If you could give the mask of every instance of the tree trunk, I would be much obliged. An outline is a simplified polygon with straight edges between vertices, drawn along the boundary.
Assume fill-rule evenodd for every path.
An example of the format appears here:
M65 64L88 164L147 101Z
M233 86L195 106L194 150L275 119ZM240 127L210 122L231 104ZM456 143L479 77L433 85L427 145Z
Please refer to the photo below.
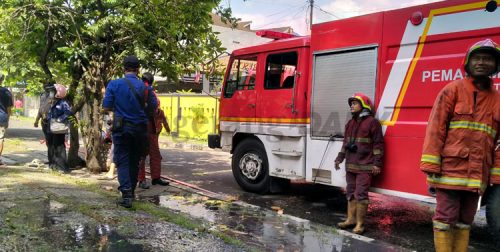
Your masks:
M81 64L75 64L72 70L72 81L69 87L67 99L70 103L72 107L72 112L74 116L74 123L70 123L70 148L68 152L68 163L69 167L80 167L85 166L82 159L79 155L79 151L80 147L79 141L80 137L79 138L78 122L79 120L77 114L81 111L84 104L84 99L80 98L77 102L76 96L77 88L79 84L83 74L83 70Z
M104 171L106 156L104 153L104 147L102 137L102 122L101 105L102 99L100 93L101 82L95 79L86 83L84 91L86 99L86 107L84 110L86 123L82 127L82 134L85 138L86 158L86 164L88 169L93 173L97 173Z
M92 122L89 128L91 132L89 139L90 139L87 153L90 157L90 160L88 157L88 163L87 167L93 172L100 172L103 170L102 167L105 167L105 160L103 157L101 148L103 148L101 136L101 129L100 125L101 125L100 105L99 101L94 100L92 107L91 117L92 115Z
M94 173L98 173L104 170L106 157L103 154L103 147L101 131L102 126L100 110L100 102L98 99L92 98L87 101L87 110L86 110L88 121L88 126L83 130L86 130L85 134L86 140L85 146L87 155L86 157L87 167L90 171Z
M79 146L80 148L79 141L79 134L77 124L77 120L75 116L75 124L71 123L70 126L70 147L68 153L68 163L69 167L73 168L75 167L79 167L83 166L82 161L82 160L79 156Z

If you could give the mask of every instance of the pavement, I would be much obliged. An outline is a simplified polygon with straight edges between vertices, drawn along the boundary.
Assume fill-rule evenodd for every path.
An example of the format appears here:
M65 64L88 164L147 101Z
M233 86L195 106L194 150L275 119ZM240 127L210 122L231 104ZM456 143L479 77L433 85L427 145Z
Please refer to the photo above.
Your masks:
M67 174L60 174L47 169L46 147L42 140L41 129L34 129L30 118L12 118L8 129L2 159L7 165L0 168L0 251L35 250L39 251L60 250L139 251L409 251L403 248L302 219L275 211L263 209L237 200L226 195L209 191L182 181L171 180L171 187L154 186L148 190L137 190L137 198L131 210L116 206L115 201L118 196L116 180L106 180L102 174L92 174L84 167ZM205 143L160 137L160 147L204 151Z

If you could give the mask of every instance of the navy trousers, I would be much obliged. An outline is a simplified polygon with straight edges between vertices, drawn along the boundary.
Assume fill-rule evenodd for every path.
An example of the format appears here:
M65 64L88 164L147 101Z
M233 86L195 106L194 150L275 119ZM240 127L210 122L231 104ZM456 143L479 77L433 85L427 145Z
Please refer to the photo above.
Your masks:
M139 162L144 153L145 144L147 144L147 129L146 124L130 124L126 123L121 130L117 130L113 131L112 135L114 147L114 155L113 160L117 168L119 185L119 190L123 192L125 190L135 190L138 174Z

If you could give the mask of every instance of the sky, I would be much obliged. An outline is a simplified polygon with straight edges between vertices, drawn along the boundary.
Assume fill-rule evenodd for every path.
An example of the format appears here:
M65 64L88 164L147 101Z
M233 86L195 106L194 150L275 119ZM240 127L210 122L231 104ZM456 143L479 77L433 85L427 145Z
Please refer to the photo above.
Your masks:
M282 27L291 26L295 32L301 35L305 35L309 34L309 0L222 0L221 4L226 7L230 6L233 12L233 16L239 18L243 21L252 21L251 29L255 30L276 27ZM315 0L313 12L313 24L381 11L406 7L416 5L440 1L438 0Z

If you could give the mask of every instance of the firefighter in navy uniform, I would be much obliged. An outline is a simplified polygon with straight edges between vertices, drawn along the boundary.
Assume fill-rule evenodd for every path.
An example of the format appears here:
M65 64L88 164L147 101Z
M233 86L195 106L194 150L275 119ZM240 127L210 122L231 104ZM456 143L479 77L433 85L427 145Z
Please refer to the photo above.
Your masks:
M345 135L343 145L335 161L335 169L340 169L340 164L346 159L346 195L348 202L347 220L336 225L342 229L354 227L353 232L357 234L361 234L365 231L364 220L367 212L369 200L368 193L371 184L372 176L380 174L383 163L384 141L381 125L379 121L373 117L373 108L371 100L365 95L361 93L356 93L347 100L352 114L352 119L348 121L345 127Z
M110 111L114 112L112 135L112 139L114 146L114 155L113 160L116 165L118 173L119 189L123 197L118 202L119 205L127 208L131 208L137 182L139 162L141 158L147 151L148 138L147 133L147 117L144 108L157 106L157 101L155 95L146 95L152 93L152 89L147 87L137 76L140 65L137 56L126 56L123 61L125 77L120 79L110 81L107 86L105 96L103 100L103 111L106 113ZM147 97L147 101L143 100Z
M466 79L453 81L444 87L437 97L429 118L425 136L420 167L427 175L427 181L430 186L436 189L436 197L437 205L433 219L434 241L436 251L467 251L469 240L470 228L477 210L479 198L487 187L490 172L499 166L493 164L493 153L500 151L495 149L499 136L500 124L500 94L493 88L491 76L498 72L500 67L500 47L489 38L476 43L468 50L464 62L464 69L467 74Z

